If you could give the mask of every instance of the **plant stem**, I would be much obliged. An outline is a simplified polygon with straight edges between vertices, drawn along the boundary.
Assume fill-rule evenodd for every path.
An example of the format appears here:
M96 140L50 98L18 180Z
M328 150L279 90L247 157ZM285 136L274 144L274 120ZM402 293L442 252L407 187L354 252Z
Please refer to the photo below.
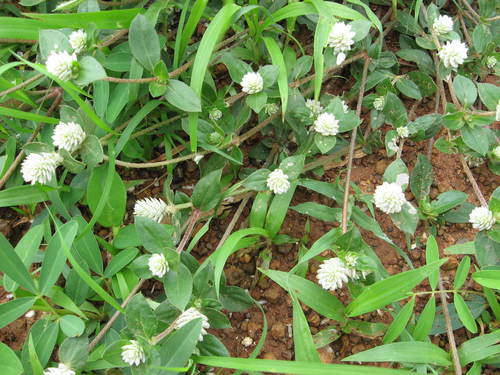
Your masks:
M463 155L464 154L460 154L460 160L465 173L467 176L471 184L475 194L479 201L482 206L487 207L488 207L488 204L477 183Z
M176 250L179 255L183 250L192 234L195 225L197 221L200 217L201 215L201 211L197 209L194 209L190 216L188 220L188 225L183 237Z
M39 79L43 77L43 74L38 74L34 76L19 84L15 86L0 92L0 98L7 95L12 93L25 87Z
M454 365L455 375L462 375L462 370L453 332L450 315L449 316L448 304L446 300L446 294L443 287L441 276L439 274L438 284L440 292L440 296L443 313L445 320L449 344L452 352L452 356Z
M472 7L467 1L468 0L460 0L468 9L469 11L474 17L478 22L481 21L481 17L480 16ZM477 25L477 22L476 23Z
M349 148L346 179L344 191L344 196L342 214L342 233L347 233L348 219L349 192L350 190L350 181L352 169L352 164L355 146L356 142L357 130L360 125L357 125L352 131L350 144ZM365 59L363 69L362 78L359 91L357 104L356 111L356 115L360 118L362 107L362 103L365 89L369 63L370 61L368 55L363 56Z

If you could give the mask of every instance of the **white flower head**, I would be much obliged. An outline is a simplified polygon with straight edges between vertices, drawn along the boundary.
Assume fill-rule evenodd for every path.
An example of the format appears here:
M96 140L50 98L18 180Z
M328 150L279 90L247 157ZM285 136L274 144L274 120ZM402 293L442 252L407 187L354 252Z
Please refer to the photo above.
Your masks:
M384 96L379 96L374 100L373 105L374 109L375 109L378 111L382 111L384 108L385 104L385 100Z
M138 366L146 360L144 351L141 345L135 340L130 340L129 343L121 347L122 350L121 355L122 360L126 363L131 366Z
M319 133L325 136L334 136L338 133L339 129L339 122L333 114L326 112L321 114L320 114L314 123L314 130Z
M467 58L468 48L465 43L463 43L458 40L453 40L446 43L441 49L438 54L443 63L445 67L449 67L456 68L460 65L463 64L465 59Z
M290 187L290 183L287 175L280 169L276 169L270 173L267 179L267 186L274 194L278 195L286 193Z
M357 275L358 257L357 253L351 252L347 252L342 258L342 260L346 269L347 269L347 273L348 277L354 280L358 279Z
M348 282L348 276L349 272L344 262L339 258L334 257L324 261L320 266L317 272L316 277L319 283L324 289L333 291L337 289L342 287L343 283Z
M446 15L441 15L435 19L433 24L432 27L435 32L439 35L447 34L449 32L453 30L453 25L454 23L452 18Z
M36 314L34 310L29 310L25 315L26 318L33 318Z
M310 117L312 118L316 117L322 112L324 108L321 105L320 101L317 101L313 99L307 99L305 104L306 108L310 111Z
M79 67L76 54L74 53L70 55L67 51L52 51L48 57L46 63L46 67L48 72L54 75L63 81L67 81L71 79L76 77L78 73Z
M486 61L486 64L489 69L493 69L496 65L497 64L497 60L495 56L489 56Z
M242 91L248 94L254 94L262 91L264 82L263 83L263 78L260 73L256 72L249 72L244 75L240 84L242 87Z
M85 31L81 29L80 30L74 31L70 34L69 39L71 46L76 54L78 54L82 52L86 48L87 40L87 35Z
M343 22L336 22L332 27L330 32L328 36L328 46L334 48L335 53L349 51L354 43L353 39L355 35L355 31L352 31L351 25L347 24Z
M400 185L396 183L391 183L385 182L381 185L377 186L374 195L374 199L376 207L387 214L398 213L401 211L404 205L407 201Z
M264 106L264 110L267 115L270 116L275 114L278 113L279 109L278 105L275 103L269 103Z
M46 375L75 375L75 371L74 371L63 363L59 363L58 367L47 368L44 372L43 374Z
M149 197L136 201L134 208L134 215L149 218L160 223L167 214L172 214L174 211L174 206L170 206L166 204L163 200Z
M168 273L169 267L168 261L165 258L164 254L160 254L156 253L150 256L148 262L149 269L154 276L160 277L160 278L164 276L167 271Z
M481 231L484 230L489 230L496 222L495 218L493 214L487 207L481 206L482 207L477 207L472 210L469 217L469 221L472 225L473 228Z
M44 153L35 153L29 154L23 162L21 168L21 173L25 181L34 184L38 182L42 184L47 184L55 174L56 168L62 163L63 159L59 154L54 152L52 153L42 152Z
M195 319L201 318L202 322L202 326L200 335L197 341L203 341L203 336L209 333L206 331L210 326L209 322L207 317L194 307L192 307L185 311L176 319L175 324L175 329L178 330L191 321Z
M71 153L75 151L79 148L86 138L86 134L82 128L78 123L72 122L60 122L54 129L52 137L53 145L61 149L64 149Z
M344 114L345 113L347 113L349 109L348 105L345 102L345 100L341 100L341 102Z
M209 113L209 116L210 120L217 122L218 121L221 119L223 114L222 111L217 108L213 108Z
M397 127L396 130L397 133L400 138L407 138L410 134L408 127L404 126L400 127Z

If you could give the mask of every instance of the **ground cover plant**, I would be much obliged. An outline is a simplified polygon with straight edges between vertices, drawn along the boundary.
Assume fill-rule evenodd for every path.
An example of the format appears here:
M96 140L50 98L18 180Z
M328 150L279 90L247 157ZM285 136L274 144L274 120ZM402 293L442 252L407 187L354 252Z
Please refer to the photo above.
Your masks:
M500 91L499 84L500 0L436 0L257 1L25 0L1 3L0 26L0 338L0 374L13 375L140 374L387 374L494 374L500 365L500 177Z

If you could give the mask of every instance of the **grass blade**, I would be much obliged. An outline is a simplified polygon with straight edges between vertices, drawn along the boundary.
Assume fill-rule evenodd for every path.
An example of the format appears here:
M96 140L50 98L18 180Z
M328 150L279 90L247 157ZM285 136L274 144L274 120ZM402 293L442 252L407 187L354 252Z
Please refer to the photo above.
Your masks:
M288 87L287 70L283 55L276 41L269 37L263 38L272 60L272 63L279 67L278 81L278 85L281 98L282 106L282 119L284 120L285 113L287 108L288 98Z

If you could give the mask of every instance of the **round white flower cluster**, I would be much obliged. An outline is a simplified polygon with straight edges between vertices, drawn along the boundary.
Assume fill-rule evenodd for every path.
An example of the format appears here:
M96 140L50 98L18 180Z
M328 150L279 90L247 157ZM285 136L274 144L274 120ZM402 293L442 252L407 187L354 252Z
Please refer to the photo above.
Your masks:
M453 19L450 17L446 15L440 15L435 19L433 24L432 27L435 32L439 35L447 34L449 32L453 30Z
M339 129L339 122L333 114L325 112L320 114L317 118L314 123L314 130L324 136L334 136L338 133Z
M391 183L385 182L381 185L376 187L374 195L374 199L376 207L385 213L389 214L401 212L402 208L407 202L404 194L400 185L396 183Z
M469 217L469 221L472 225L473 228L479 230L479 231L491 229L494 224L495 224L496 220L492 212L486 207L482 206L480 207L475 207L471 212Z
M87 41L87 35L85 31L80 29L81 30L74 31L70 34L69 39L70 44L76 54L78 54L84 51L86 47Z
M382 111L384 109L385 103L385 97L383 96L379 96L374 100L373 105L374 109L378 111Z
M270 173L267 179L267 186L274 194L278 195L286 193L290 187L290 183L287 175L280 169L276 169Z
M169 266L168 262L165 257L164 254L160 254L156 253L150 256L148 261L148 265L149 269L153 275L158 277L161 278L169 271Z
M47 184L55 175L56 168L62 163L63 159L58 153L52 152L53 153L45 152L40 153L32 153L28 155L21 165L21 173L25 181L33 184L37 183L43 184Z
M352 252L347 252L342 258L338 257L334 257L326 260L320 265L316 275L318 282L324 289L332 291L342 287L344 283L348 282L349 278L356 281L360 276L365 277L366 272L357 272L358 261L358 257L356 253Z
M305 104L306 108L310 111L310 117L313 118L317 117L320 113L321 114L324 108L322 107L320 102L313 99L307 99Z
M146 361L144 350L140 344L135 340L130 340L129 343L121 347L122 350L121 355L122 360L126 363L131 366L137 366Z
M396 128L396 131L398 135L398 137L403 138L407 138L410 134L408 127L404 126Z
M207 317L194 307L192 307L185 311L176 319L175 324L175 329L178 330L191 321L195 319L201 318L202 322L202 327L200 335L197 341L203 341L203 336L209 333L206 331L210 326L209 322Z
M263 78L260 73L256 72L249 72L244 75L240 84L242 87L242 91L248 94L253 94L261 92L263 89Z
M47 368L44 372L43 374L46 375L75 375L75 371L74 371L66 365L62 363L59 363L58 367Z
M346 24L343 22L338 22L333 25L331 30L328 36L328 46L334 48L334 51L337 55L336 63L339 65L345 60L346 56L345 52L350 50L352 45L354 44L354 39L355 33L356 32L352 31L351 25Z
M278 105L275 103L269 103L264 106L264 110L267 115L270 116L275 114L278 113L279 109Z
M209 115L210 120L214 121L215 122L219 121L222 117L223 114L221 110L217 108L212 108L214 109L210 110Z
M79 148L86 138L86 134L82 128L78 123L72 122L60 122L54 129L52 137L53 142L54 146L67 151L71 153L75 151Z
M149 197L136 201L134 208L134 215L148 218L157 222L160 223L167 214L172 214L174 210L174 207L166 204L163 200Z
M452 40L445 43L442 47L438 54L443 63L445 67L449 67L456 68L460 65L463 64L465 59L467 58L468 48L465 43L458 40Z
M76 53L70 54L66 51L52 51L48 57L46 63L46 67L48 72L54 75L63 81L67 81L77 76L79 68Z
M486 64L489 69L493 69L496 65L497 64L497 60L495 56L489 56L486 61Z

